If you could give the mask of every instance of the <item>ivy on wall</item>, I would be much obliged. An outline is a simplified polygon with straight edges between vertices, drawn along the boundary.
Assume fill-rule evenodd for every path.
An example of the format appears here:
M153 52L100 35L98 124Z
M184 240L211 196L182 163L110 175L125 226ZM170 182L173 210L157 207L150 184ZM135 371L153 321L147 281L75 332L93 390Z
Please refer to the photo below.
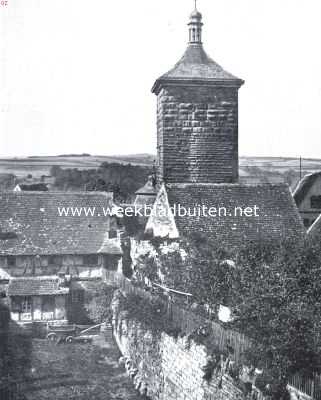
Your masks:
M170 288L191 293L196 304L205 304L214 311L220 303L233 309L233 320L227 327L240 331L252 339L255 344L246 354L248 364L270 372L265 375L262 385L277 399L286 397L286 385L290 377L297 373L311 378L314 373L321 373L321 338L318 334L321 330L321 322L319 316L321 312L321 282L319 278L321 271L321 241L311 239L298 243L285 240L279 243L263 243L254 246L248 243L233 254L224 249L219 249L200 235L188 240L181 240L179 249L168 251L171 243L167 240L154 244L158 254L143 258L138 268L139 274Z

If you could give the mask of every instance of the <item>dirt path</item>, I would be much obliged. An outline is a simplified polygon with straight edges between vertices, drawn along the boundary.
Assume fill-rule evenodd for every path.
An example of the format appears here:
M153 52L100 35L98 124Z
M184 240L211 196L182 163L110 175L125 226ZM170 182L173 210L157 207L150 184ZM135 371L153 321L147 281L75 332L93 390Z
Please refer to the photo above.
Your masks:
M61 344L57 345L45 340L33 340L32 363L32 369L30 377L27 381L22 384L21 390L25 395L27 400L69 400L73 399L82 400L140 400L141 398L135 390L132 383L127 376L123 367L118 366L119 352L114 342L110 339L103 348L96 345L86 344Z

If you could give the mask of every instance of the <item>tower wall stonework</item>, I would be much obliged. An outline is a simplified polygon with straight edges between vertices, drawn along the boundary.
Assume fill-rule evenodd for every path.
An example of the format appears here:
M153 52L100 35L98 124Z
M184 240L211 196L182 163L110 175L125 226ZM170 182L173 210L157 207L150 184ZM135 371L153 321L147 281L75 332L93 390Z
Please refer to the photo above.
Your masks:
M184 86L178 85L167 85L162 88L158 95L157 115L159 179L167 183L232 183L238 181L238 87L222 87L211 85L191 85L184 82Z

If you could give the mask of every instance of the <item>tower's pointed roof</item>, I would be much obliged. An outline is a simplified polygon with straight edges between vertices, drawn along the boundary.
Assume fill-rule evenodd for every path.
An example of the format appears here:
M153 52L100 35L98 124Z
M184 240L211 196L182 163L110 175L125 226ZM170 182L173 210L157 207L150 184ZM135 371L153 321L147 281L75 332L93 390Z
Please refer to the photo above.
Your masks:
M202 40L202 15L195 9L190 16L189 29L189 41L188 46L183 56L173 68L156 80L151 92L158 94L163 84L168 83L175 83L188 82L200 84L209 84L240 87L245 82L226 71L218 64L207 55L203 47Z

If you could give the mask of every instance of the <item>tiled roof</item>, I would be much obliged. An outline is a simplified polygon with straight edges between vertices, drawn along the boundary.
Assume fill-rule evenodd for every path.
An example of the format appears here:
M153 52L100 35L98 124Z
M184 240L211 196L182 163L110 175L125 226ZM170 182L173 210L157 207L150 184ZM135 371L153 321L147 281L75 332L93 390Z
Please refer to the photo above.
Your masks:
M216 217L202 216L175 217L176 226L181 236L187 236L193 232L201 232L206 234L212 239L228 246L240 246L248 241L253 242L260 240L280 240L284 238L292 238L303 237L305 231L296 206L287 185L253 185L231 184L173 184L166 187L170 206L179 204L187 209L204 205L208 207L225 207L228 212L227 216ZM230 216L229 213L234 214L235 207L252 207L258 206L258 217L252 216Z
M155 196L157 192L154 185L153 184L152 177L150 177L144 186L139 189L135 192L135 194L140 195L153 195Z
M8 296L27 296L48 295L69 294L69 288L64 287L60 287L58 277L29 277L27 278L15 278L11 279L9 284L8 291Z
M112 205L112 193L88 192L79 193L69 192L25 192L0 192L0 229L3 238L0 242L0 255L71 254L93 254L97 253L112 254L121 254L120 245L113 239L108 239L108 233L111 227L111 217L100 215L103 209ZM95 208L94 216L85 216L83 212L80 216L58 216L58 207L88 207Z
M310 189L313 185L317 179L321 177L321 172L315 172L317 173L308 174L304 176L298 184L294 191L293 196L298 207L304 199Z
M157 79L152 89L152 92L158 93L160 85L165 82L169 82L190 81L202 83L202 82L209 83L223 83L233 85L239 87L245 82L226 71L218 64L207 55L201 44L190 44L187 48L183 56L175 66L169 71Z
M156 197L157 191L154 185L153 184L152 177L150 177L150 178L144 186L135 192L136 196L135 199L134 204L140 205L144 205L144 204L148 205L152 205L153 204Z

